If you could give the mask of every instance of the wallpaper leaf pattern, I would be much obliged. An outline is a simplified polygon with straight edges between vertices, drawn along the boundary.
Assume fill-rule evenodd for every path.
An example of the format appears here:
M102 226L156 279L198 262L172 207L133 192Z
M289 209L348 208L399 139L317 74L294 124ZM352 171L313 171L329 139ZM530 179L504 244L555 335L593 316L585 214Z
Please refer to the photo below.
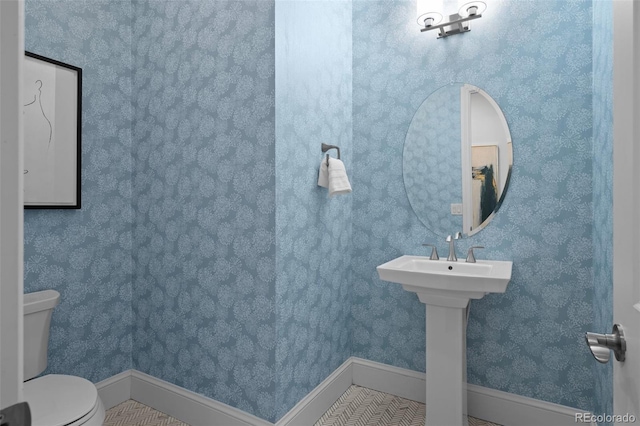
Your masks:
M133 46L134 74L133 82L134 134L133 158L136 165L133 175L135 223L133 256L135 267L133 285L134 339L133 362L134 368L273 421L275 345L275 292L274 3L265 1L195 1L134 1Z
M317 186L319 164L324 157L321 150L322 142L339 146L348 174L353 166L351 99L351 3L346 1L330 2L306 2L277 0L276 5L276 259L277 268L276 289L277 318L276 381L276 418L280 418L350 356L349 324L351 292L350 286L352 201L351 194L328 198L328 190ZM334 149L329 155L337 155Z
M468 378L471 383L580 408L610 412L611 372L595 366L581 335L587 331L610 327L610 200L606 195L611 182L610 20L577 26L568 23L592 21L591 1L547 1L543 10L535 0L496 0L468 34L443 40L419 32L414 22L415 2L386 0L314 1L26 0L26 48L83 68L83 209L79 211L25 211L25 290L58 289L63 297L53 316L48 373L76 374L96 382L133 367L274 422L350 355L421 371L425 369L424 307L413 294L379 280L374 267L402 254L427 254L420 244L434 241L445 254L444 234L428 231L413 213L402 182L403 144L413 113L429 94L450 82L469 82L487 91L501 105L514 141L514 172L505 202L489 227L458 244L459 256L471 245L486 245L481 257L514 260L513 279L505 295L488 296L472 305L468 331ZM322 141L340 145L354 193L331 199L315 185ZM595 1L594 13L609 17L611 5ZM299 16L324 17L310 24ZM530 31L511 31L511 27L528 27Z

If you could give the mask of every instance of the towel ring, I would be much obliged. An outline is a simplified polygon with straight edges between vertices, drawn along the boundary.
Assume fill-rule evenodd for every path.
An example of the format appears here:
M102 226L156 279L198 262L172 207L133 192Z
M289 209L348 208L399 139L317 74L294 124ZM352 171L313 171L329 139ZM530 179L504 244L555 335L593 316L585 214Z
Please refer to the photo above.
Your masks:
M326 143L322 143L321 146L322 152L327 152L328 150L335 149L337 150L337 159L340 159L340 149L338 146L325 144ZM327 167L329 164L329 154L326 155Z

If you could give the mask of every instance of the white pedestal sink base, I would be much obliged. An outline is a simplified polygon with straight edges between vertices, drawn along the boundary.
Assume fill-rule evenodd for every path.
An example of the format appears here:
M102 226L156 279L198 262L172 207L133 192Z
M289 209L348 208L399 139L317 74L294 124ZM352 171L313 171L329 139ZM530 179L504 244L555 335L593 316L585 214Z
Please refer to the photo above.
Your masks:
M466 381L466 308L426 305L426 333L428 342L426 349L426 426L437 426L448 425L453 426L468 425L467 412Z
M426 304L426 426L468 426L466 392L466 309L471 299L480 299L489 293L504 293L511 277L512 261L480 260L474 263L433 260L426 257L404 255L377 267L378 274L382 280L401 284L405 290L417 294L421 302Z

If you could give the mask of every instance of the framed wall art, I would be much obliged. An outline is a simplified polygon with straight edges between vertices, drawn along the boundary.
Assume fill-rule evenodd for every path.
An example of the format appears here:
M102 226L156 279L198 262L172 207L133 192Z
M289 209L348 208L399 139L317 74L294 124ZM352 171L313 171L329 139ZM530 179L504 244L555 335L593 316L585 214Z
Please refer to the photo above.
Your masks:
M82 69L68 64L25 51L24 71L24 209L81 209L81 127Z

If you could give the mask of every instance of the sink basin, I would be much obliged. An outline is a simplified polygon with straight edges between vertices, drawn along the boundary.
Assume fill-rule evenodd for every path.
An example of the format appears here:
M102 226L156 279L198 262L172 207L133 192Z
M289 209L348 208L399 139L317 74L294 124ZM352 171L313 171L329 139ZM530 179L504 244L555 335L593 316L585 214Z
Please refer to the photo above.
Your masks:
M439 303L451 298L461 298L464 304L470 299L478 299L489 293L504 293L511 278L512 261L479 260L475 263L467 263L463 261L453 262L442 260L431 260L427 257L405 255L376 267L381 280L402 284L405 290L417 293L423 303L451 306L450 302L443 304Z

